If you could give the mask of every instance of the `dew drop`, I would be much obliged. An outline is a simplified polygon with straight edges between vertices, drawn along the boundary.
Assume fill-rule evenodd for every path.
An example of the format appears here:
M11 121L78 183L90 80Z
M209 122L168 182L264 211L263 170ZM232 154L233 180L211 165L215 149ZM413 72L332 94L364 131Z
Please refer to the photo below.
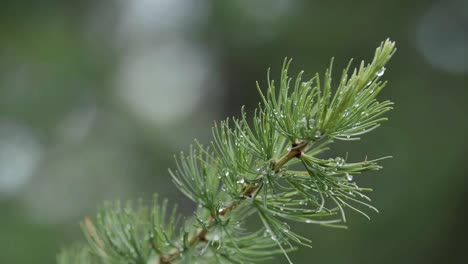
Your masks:
M337 166L342 166L344 163L344 159L340 157L337 157L335 160Z
M321 137L321 132L317 130L315 134L315 138L318 139Z
M243 184L245 182L244 178L242 178L236 182L239 184Z
M346 173L346 177L348 181L352 181L353 179L353 175L352 175L348 173Z
M379 77L383 76L384 73L386 69L385 67L381 67L383 68L375 74Z

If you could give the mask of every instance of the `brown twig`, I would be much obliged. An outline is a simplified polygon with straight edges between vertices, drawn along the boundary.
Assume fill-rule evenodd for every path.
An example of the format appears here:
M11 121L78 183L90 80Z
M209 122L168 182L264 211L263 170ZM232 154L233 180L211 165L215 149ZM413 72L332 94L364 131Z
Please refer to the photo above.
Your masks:
M300 158L306 146L311 142L307 141L303 141L301 142L294 142L291 147L289 151L275 162L273 164L271 169L276 173L277 173L291 160L295 158ZM262 187L262 184L253 184L251 185L247 185L244 189L243 195L239 201L234 201L228 206L223 208L218 211L218 216L226 216L248 198L251 198L258 189ZM190 240L188 244L190 246L194 246L198 241L206 242L208 241L207 237L208 229L204 228L198 228L196 233ZM179 257L181 252L177 249L167 255L160 257L159 264L170 264ZM215 216L210 216L208 220L208 226L215 220Z

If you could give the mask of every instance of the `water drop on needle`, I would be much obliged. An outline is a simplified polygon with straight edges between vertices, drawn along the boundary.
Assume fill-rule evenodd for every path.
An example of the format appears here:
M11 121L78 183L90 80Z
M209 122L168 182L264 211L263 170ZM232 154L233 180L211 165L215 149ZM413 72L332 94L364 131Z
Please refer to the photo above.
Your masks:
M321 132L320 131L316 131L315 136L316 139L319 139L321 136Z
M383 76L384 73L386 69L384 66L383 68L375 74L379 77Z

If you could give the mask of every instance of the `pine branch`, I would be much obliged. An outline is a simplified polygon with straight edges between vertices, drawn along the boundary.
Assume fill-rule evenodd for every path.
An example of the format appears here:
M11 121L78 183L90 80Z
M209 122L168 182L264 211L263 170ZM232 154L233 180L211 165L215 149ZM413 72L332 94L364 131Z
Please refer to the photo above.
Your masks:
M320 158L334 140L358 140L360 136L373 130L387 119L382 115L390 110L392 103L388 101L378 102L376 97L387 84L381 79L388 61L395 51L393 42L386 40L377 48L372 62L367 65L363 62L350 73L351 62L342 73L336 88L332 88L332 64L322 77L318 74L303 82L301 71L295 78L289 77L288 71L291 61L286 59L283 65L279 86L268 76L267 89L264 93L257 82L262 102L255 111L250 121L243 108L239 118L227 119L213 126L213 142L207 147L197 142L186 154L182 153L176 157L176 168L170 171L174 182L181 192L199 206L192 217L185 219L178 215L175 209L169 214L167 200L159 204L157 196L151 209L140 203L136 208L129 203L125 207L117 203L106 203L94 222L87 218L83 224L89 245L61 252L57 263L132 263L136 264L203 263L251 263L271 258L275 253L282 253L291 264L287 252L296 249L296 245L310 246L311 241L297 233L289 225L293 222L311 223L332 227L345 227L346 218L345 209L349 208L369 218L367 210L377 211L365 194L372 189L359 187L354 180L355 176L367 171L380 170L379 159L348 162L348 157ZM263 226L260 230L247 230L246 225L248 218L258 216Z

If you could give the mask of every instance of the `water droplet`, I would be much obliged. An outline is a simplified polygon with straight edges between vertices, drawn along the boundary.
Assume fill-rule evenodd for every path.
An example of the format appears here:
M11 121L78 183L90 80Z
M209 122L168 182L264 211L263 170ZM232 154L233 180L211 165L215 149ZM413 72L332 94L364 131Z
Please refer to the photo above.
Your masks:
M350 135L345 136L349 139L350 137Z
M374 92L373 88L372 90L369 91L370 94L373 94Z
M306 218L305 223L312 223L312 220L308 219L307 220Z
M353 175L352 175L348 173L346 173L346 177L348 181L352 181L353 179Z
M379 77L383 76L384 73L386 69L385 67L381 67L383 68L375 74Z
M245 182L244 178L242 178L236 182L239 184L243 184Z
M315 134L315 138L318 139L320 138L322 134L321 133L321 132L317 130Z
M366 86L370 86L372 83L372 81L369 81L366 85Z
M335 160L337 166L342 166L344 163L344 159L340 157L337 157Z
M292 147L288 147L287 150L288 152L291 151Z

